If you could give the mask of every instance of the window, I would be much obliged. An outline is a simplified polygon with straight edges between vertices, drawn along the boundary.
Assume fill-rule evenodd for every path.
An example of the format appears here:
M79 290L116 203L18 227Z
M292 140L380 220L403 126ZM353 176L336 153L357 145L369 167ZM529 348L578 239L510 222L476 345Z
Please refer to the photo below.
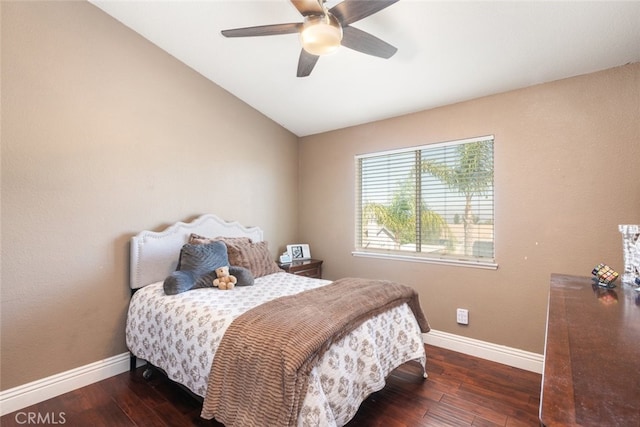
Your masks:
M496 268L494 256L493 147L493 136L483 137L356 156L356 239L354 255L369 256L466 265L487 268Z

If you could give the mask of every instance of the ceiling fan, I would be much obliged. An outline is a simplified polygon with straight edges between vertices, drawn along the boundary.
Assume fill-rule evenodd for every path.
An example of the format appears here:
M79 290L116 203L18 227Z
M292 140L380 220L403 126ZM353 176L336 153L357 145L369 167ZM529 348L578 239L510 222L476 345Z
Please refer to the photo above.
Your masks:
M341 45L363 53L387 59L394 55L397 49L393 46L366 32L351 26L351 24L376 13L395 3L400 0L344 0L328 10L325 5L325 0L290 0L293 5L304 17L304 21L299 23L288 23L258 26L225 30L221 31L222 35L226 37L248 37L300 33L302 48L298 63L297 77L304 77L310 74L319 58L319 56L334 52Z

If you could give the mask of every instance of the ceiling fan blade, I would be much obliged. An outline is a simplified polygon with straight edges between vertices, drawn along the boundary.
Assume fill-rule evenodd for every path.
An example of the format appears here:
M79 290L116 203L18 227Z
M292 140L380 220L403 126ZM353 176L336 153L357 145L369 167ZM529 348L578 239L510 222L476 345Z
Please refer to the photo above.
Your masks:
M302 49L299 59L297 71L297 77L306 77L310 74L319 58L319 56L311 54Z
M367 54L387 59L394 55L397 50L397 48L378 38L366 32L350 26L343 27L343 38L341 44L346 47Z
M303 16L314 15L318 15L323 14L323 10L317 0L290 0L294 6Z
M329 10L338 20L343 26L345 26L360 20L380 11L400 0L344 0Z
M303 23L286 23L284 24L278 24L258 26L225 30L220 31L224 37L244 37L263 36L296 33L300 32Z

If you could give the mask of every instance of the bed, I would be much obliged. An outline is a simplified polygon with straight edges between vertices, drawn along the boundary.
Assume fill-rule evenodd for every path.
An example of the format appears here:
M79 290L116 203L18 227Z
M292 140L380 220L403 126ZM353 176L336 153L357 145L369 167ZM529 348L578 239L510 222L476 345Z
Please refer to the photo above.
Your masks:
M366 397L384 387L387 375L400 365L413 361L420 364L426 379L426 358L422 336L429 328L414 291L405 286L391 282L347 278L333 281L304 277L284 272L271 260L264 260L267 246L261 229L223 220L210 213L188 222L178 222L161 231L142 231L131 239L130 285L133 292L127 316L126 339L134 368L136 359L141 359L163 371L168 377L203 400L202 418L214 418L229 427L257 425L342 426L350 420ZM252 284L223 291L210 285L167 296L165 279L176 274L183 256L182 251L195 237L226 242L230 264L239 264L251 272ZM231 258L234 239L250 242L252 248L261 247L259 257ZM316 316L336 318L347 317L346 325L333 325ZM329 307L338 300L343 304L334 314ZM383 301L378 294L388 296L393 300ZM260 322L271 322L261 329ZM365 292L367 298L357 300ZM319 301L321 308L312 308Z

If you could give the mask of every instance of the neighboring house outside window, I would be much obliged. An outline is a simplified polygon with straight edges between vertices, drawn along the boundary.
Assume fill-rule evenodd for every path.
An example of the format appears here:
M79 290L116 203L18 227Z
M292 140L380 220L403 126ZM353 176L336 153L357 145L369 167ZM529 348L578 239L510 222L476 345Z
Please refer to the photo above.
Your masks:
M497 268L494 255L493 136L482 137L360 155L356 155L356 238L354 255L390 258L419 261L458 264L486 268Z

